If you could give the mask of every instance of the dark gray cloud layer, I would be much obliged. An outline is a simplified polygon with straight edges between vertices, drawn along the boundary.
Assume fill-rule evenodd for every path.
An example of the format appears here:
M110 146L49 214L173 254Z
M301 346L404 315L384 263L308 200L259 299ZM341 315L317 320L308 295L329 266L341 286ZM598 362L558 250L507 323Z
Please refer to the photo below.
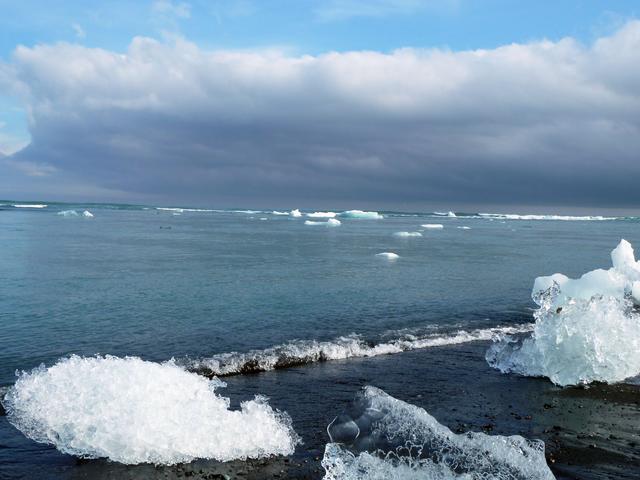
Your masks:
M585 47L570 39L464 52L404 49L387 54L372 52L329 53L324 55L292 57L273 51L239 52L205 51L181 39L169 44L136 37L125 54L64 44L17 48L10 64L0 65L0 81L23 98L30 114L31 145L0 163L4 180L0 186L8 195L121 200L246 205L362 204L388 206L434 204L506 204L640 207L640 22L631 22L614 34Z

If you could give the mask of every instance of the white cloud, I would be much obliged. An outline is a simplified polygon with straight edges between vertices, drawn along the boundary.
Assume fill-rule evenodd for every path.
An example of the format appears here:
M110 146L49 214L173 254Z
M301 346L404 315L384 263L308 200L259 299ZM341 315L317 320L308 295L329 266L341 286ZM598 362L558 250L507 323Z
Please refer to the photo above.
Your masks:
M231 198L365 198L409 202L456 199L469 202L508 201L524 203L596 202L640 205L640 192L634 180L640 177L640 22L630 22L617 32L586 47L571 39L509 45L490 50L462 51L402 49L391 53L352 52L293 57L277 52L206 51L180 38L171 44L136 37L125 54L67 44L17 48L11 65L0 66L0 71L22 95L31 115L33 144L14 157L16 162L46 163L85 182L138 194L163 194L188 199Z
M152 11L157 14L166 15L171 15L180 18L190 18L191 14L191 4L184 2L174 2L170 0L155 0L152 4Z
M73 29L77 38L81 39L86 37L86 33L82 27L78 24L73 22L72 26L72 30Z

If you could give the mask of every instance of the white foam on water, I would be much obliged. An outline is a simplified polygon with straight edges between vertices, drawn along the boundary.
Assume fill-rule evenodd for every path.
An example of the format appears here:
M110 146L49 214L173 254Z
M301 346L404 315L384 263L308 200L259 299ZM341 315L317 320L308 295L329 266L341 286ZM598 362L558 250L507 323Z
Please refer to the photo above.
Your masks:
M48 368L42 366L28 373L23 372L3 398L8 420L28 437L40 443L52 444L61 452L85 458L106 458L125 464L153 463L170 465L202 458L222 461L292 454L298 441L288 416L271 408L263 396L243 402L240 410L230 410L230 400L215 393L223 384L186 371L172 362L160 363L149 362L133 357L120 358L111 356L86 358L71 356Z
M337 417L327 428L331 441L326 447L322 462L325 472L324 480L548 480L555 478L547 466L544 454L544 442L537 440L528 440L520 436L502 436L473 432L455 434L423 409L391 397L378 388L367 386L358 395L346 412Z
M530 376L545 376L558 385L588 384L595 381L615 383L640 374L640 262L636 262L633 249L629 243L623 239L611 254L613 267L607 270L599 269L587 273L578 279L571 279L559 273L549 276L536 278L531 296L539 307L534 313L535 325L531 336L524 339L505 337L491 347L485 356L490 365L506 373L510 372Z
M93 218L94 216L94 214L87 210L84 210L82 214L83 217L88 218Z
M374 211L351 210L345 211L340 213L339 216L344 218L365 219L383 219L384 216Z
M421 227L427 229L442 229L445 227L441 224L422 224Z
M579 216L557 215L531 215L509 214L483 213L479 213L477 217L494 219L517 220L545 220L568 221L597 221L616 220L622 217L589 216Z
M12 206L15 208L35 208L39 209L46 208L49 206L46 204L13 204Z
M302 214L299 209L294 209L290 211L290 216L295 217L301 217L302 215Z
M531 324L468 330L463 329L447 333L437 332L418 333L390 332L378 342L368 342L362 336L354 334L343 336L327 341L305 340L295 340L284 344L261 350L254 350L247 352L234 352L218 354L207 358L192 360L185 360L185 366L190 370L197 371L209 376L224 376L280 369L309 363L393 354L419 349L481 341L492 340L502 335L529 332L533 328Z
M377 254L376 253L376 257L383 258L387 260L397 260L400 256L397 254L393 252L382 252Z
M397 237L422 237L422 233L418 232L411 232L405 231L401 231L399 232L395 232L393 235Z
M65 217L78 217L79 215L77 211L75 210L63 210L65 211L61 211L57 212L57 215Z
M333 218L337 216L337 212L314 212L312 213L307 213L306 216L312 218Z
M464 226L459 226L455 228L465 230L470 230L471 228L472 227Z
M271 212L272 215L281 216L286 216L290 215L290 212L279 211L275 211L275 210Z
M338 219L331 218L324 222L320 221L314 221L306 220L303 224L310 226L319 226L332 227L336 227L341 225L341 223Z
M221 213L225 211L221 210L207 209L191 208L169 207L155 207L156 210L163 211L175 212L179 213L190 212L202 212Z

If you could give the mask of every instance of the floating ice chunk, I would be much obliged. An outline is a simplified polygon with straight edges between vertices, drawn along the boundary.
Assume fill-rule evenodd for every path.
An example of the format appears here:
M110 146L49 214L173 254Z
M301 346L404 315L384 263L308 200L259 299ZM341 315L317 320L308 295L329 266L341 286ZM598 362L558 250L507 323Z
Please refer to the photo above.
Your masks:
M65 211L61 211L57 212L57 215L65 217L75 217L79 216L78 212L75 210L63 210Z
M46 204L13 204L12 206L15 208L35 208L39 209L46 208L49 206Z
M457 215L452 211L448 211L450 212L434 212L434 215L439 216L453 217L457 217Z
M307 217L314 218L333 218L337 216L337 213L333 212L312 212L314 213L310 213L306 214Z
M277 211L274 211L270 212L274 215L279 216L287 216L291 214L289 212Z
M441 224L422 224L421 227L427 229L442 229L445 227Z
M383 258L389 260L395 260L399 258L399 255L395 253L391 252L382 252L375 255L378 257Z
M259 220L261 221L265 221L269 219L266 217L260 217Z
M302 215L302 214L299 209L295 209L290 211L290 216L295 217L301 217Z
M421 237L422 235L422 233L418 232L411 232L405 231L401 231L399 232L395 232L393 235L397 237Z
M532 336L522 339L506 338L490 347L486 357L490 365L502 371L532 376L545 376L558 385L582 384L597 381L610 383L622 381L630 377L640 374L640 314L637 309L640 298L640 263L636 262L631 245L623 239L612 253L613 268L606 270L598 269L587 273L578 279L571 279L561 274L535 278L532 296L539 307L534 313L535 324Z
M331 218L326 221L327 222L317 221L312 221L308 220L304 222L305 225L312 226L336 227L341 225L341 223L338 219Z
M464 226L459 226L455 228L465 230L470 230L471 228L472 227Z
M331 441L325 449L322 465L325 470L325 480L426 480L550 480L555 479L545 461L543 442L535 440L531 441L519 436L494 436L476 432L469 432L458 435L439 423L423 409L395 399L377 388L368 386L363 389L346 412L335 419L327 428Z
M95 216L90 211L86 210L84 210L82 216L88 218L92 218Z
M339 214L340 217L348 218L365 219L381 219L385 217L377 212L372 211L352 210L348 210L350 211L345 211Z
M291 454L298 440L287 415L272 409L262 396L242 403L239 411L229 410L229 399L216 394L214 390L225 385L186 371L171 362L161 364L130 357L122 358L109 356L84 358L72 356L48 368L42 366L29 373L23 372L4 398L8 420L28 437L40 443L52 444L62 452L85 458L106 458L126 464L150 463L171 464L191 461L197 458L215 459L221 461Z

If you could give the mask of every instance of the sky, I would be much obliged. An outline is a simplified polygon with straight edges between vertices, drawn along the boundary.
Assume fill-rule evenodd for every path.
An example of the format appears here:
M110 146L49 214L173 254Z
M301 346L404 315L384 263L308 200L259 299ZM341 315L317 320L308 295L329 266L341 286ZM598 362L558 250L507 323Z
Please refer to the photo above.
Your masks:
M640 208L640 5L637 1L377 0L192 0L19 2L0 0L0 198L215 206L307 208L332 207L427 210L437 206L451 209L490 206L531 210Z

